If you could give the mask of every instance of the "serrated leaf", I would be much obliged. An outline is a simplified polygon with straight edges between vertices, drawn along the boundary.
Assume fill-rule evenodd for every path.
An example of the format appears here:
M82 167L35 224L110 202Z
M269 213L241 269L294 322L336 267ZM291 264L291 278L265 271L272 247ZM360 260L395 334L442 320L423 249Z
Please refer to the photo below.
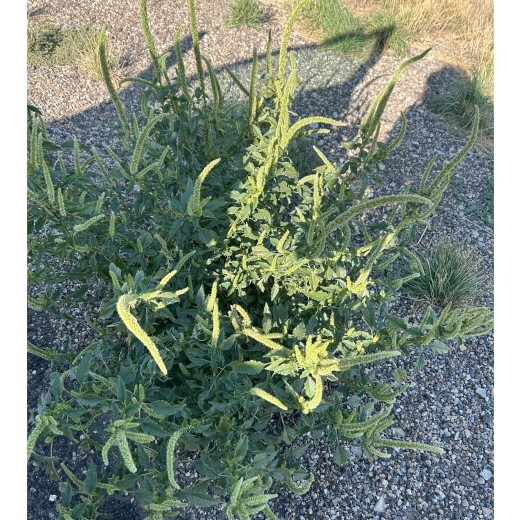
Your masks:
M342 446L338 445L333 456L334 461L339 465L343 465L348 462L349 458L349 454L347 450Z
M443 355L448 353L451 349L450 347L443 342L438 340L434 340L434 341L427 345L427 347L431 349L434 352Z

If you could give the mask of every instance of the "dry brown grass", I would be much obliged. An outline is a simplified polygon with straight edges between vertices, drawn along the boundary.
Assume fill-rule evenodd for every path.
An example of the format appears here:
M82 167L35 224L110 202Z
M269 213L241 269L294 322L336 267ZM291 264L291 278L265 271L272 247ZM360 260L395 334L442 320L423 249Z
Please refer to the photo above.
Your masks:
M393 14L396 18L397 22L407 30L412 38L416 40L420 39L436 42L442 41L445 55L450 57L472 74L476 74L480 76L487 95L493 97L494 59L494 9L493 0L362 0L363 7L371 9L383 9ZM354 10L359 1L343 0L344 4Z

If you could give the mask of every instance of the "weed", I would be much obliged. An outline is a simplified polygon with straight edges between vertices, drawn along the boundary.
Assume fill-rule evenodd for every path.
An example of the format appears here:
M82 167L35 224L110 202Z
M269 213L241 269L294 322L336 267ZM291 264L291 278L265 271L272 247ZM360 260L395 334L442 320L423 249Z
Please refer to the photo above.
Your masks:
M470 130L475 114L475 107L478 107L481 115L480 122L480 132L483 137L492 137L493 133L493 106L489 97L484 93L485 89L483 77L477 70L470 76L464 75L459 77L450 84L446 92L433 96L427 100L427 104L436 112L453 122L462 129Z
M28 440L28 455L42 462L60 483L59 517L74 520L100 517L100 507L110 497L126 495L139 501L151 520L161 520L190 505L209 507L226 503L225 512L229 520L249 520L259 513L274 520L269 503L283 485L298 495L310 490L315 477L301 469L302 440L308 433L339 450L336 463L346 462L338 441L342 439L361 447L367 456L388 458L395 448L444 453L439 446L391 438L392 410L397 397L408 389L401 374L385 381L373 365L413 353L448 352L445 340L483 334L492 326L492 314L485 308L445 309L439 316L430 308L416 327L388 310L400 287L420 272L407 245L407 231L431 218L456 168L476 140L478 117L468 143L429 180L427 171L418 190L372 197L365 194L381 163L402 140L404 131L391 144L378 141L382 115L400 75L428 51L404 62L376 98L336 167L318 147L313 150L320 161L313 169L290 156L305 155L305 141L292 147L304 135L344 123L320 116L296 119L291 110L298 83L296 59L288 50L289 33L304 0L291 15L282 37L276 71L268 50L266 74L259 74L255 50L249 84L239 83L248 100L229 109L211 61L201 54L193 0L189 1L191 35L197 72L191 83L186 76L178 32L175 41L178 75L171 77L166 66L167 53L158 55L148 23L146 0L141 0L141 24L152 62L153 80L127 78L144 85L140 107L130 114L113 85L106 56L105 31L100 34L99 53L102 73L121 123L116 130L117 148L90 149L75 143L51 144L40 114L30 106L28 140L29 254L32 268L29 304L33 310L66 314L68 304L87 303L98 315L88 322L96 338L79 353L29 346L28 351L52 363L49 389L41 398ZM83 479L53 456L52 443L60 436L76 441L85 454L94 454ZM183 487L176 477L177 449L193 451L193 471L201 477L193 486ZM413 272L403 278L388 275L395 262L407 258ZM67 281L75 280L75 291L63 291ZM378 211L377 219L364 219L372 211Z
M458 179L453 182L453 191L456 198L464 204L466 209L482 224L491 228L493 228L494 220L494 182L493 177L485 177L481 186L481 191L478 197L468 197L466 188L462 182Z
M54 25L45 23L30 30L28 34L28 64L33 65L43 65L53 67L76 65L81 69L98 78L102 78L98 49L100 30L86 26L62 29ZM119 70L119 60L113 51L111 43L107 41L107 58L109 67L113 73L118 74Z
M260 28L265 18L265 14L262 9L258 1L259 0L234 0L229 8L229 12L225 19L225 23L227 27L232 28L247 27L256 29Z
M471 302L482 293L482 288L485 278L479 271L480 260L476 251L456 241L443 238L438 244L431 246L429 250L417 253L424 273L403 285L405 290L416 299L423 301L437 309L442 309L449 305L456 308Z

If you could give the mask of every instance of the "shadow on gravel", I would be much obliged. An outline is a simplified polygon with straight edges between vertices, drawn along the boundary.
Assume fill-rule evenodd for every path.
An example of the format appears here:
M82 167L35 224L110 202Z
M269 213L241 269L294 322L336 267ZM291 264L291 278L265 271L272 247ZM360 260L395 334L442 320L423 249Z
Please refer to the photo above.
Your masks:
M289 48L295 55L302 84L292 109L301 117L312 115L324 115L340 119L347 110L352 108L354 90L379 60L384 42L382 37L378 39L371 52L364 58L349 59L331 50L326 50L327 45L332 45L345 34L325 43L324 47L314 44ZM50 136L58 142L74 138L100 148L111 132L109 126L118 120L110 100L70 117L50 122L47 126ZM50 480L42 464L36 466L32 460L28 468L28 520L55 518L54 495L60 495L57 482ZM28 354L28 415L34 416L40 395L48 388L50 369L46 361ZM56 342L56 334L48 315L28 311L28 340L43 348ZM112 501L104 506L104 512L112 515L113 520L137 520L144 517L142 510L134 504ZM142 87L134 83L120 90L119 94L126 107L130 109L139 106ZM223 67L216 68L216 73L223 83L223 89L228 98L242 95ZM227 65L231 70L248 84L253 60L244 60ZM60 462L64 453L70 454L74 449L74 445L68 441L53 447L53 456ZM184 54L194 46L191 37L182 39L181 48ZM84 463L78 459L68 468L80 475ZM139 74L139 78L148 79L153 75L151 66ZM168 68L176 66L175 54L171 48L171 55L167 61ZM95 128L101 123L106 127L102 132L95 131L94 140L90 139ZM265 60L265 54L258 54L260 64ZM277 62L278 52L273 52L273 63ZM362 105L366 99L356 99L356 104ZM354 134L358 127L354 126L348 132ZM105 88L101 81L100 88ZM327 76L322 73L325 68Z

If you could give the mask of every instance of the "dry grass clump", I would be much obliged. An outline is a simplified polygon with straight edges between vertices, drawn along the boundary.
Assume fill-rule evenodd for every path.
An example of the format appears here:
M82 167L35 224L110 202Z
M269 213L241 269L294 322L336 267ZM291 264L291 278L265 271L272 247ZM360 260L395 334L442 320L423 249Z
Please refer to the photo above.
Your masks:
M87 26L63 29L52 24L46 22L29 29L28 34L28 40L27 57L29 65L56 67L72 65L76 65L82 70L102 80L102 75L98 49L98 44L101 30ZM108 39L107 41L107 54L108 64L112 73L117 77L120 73L120 61Z

